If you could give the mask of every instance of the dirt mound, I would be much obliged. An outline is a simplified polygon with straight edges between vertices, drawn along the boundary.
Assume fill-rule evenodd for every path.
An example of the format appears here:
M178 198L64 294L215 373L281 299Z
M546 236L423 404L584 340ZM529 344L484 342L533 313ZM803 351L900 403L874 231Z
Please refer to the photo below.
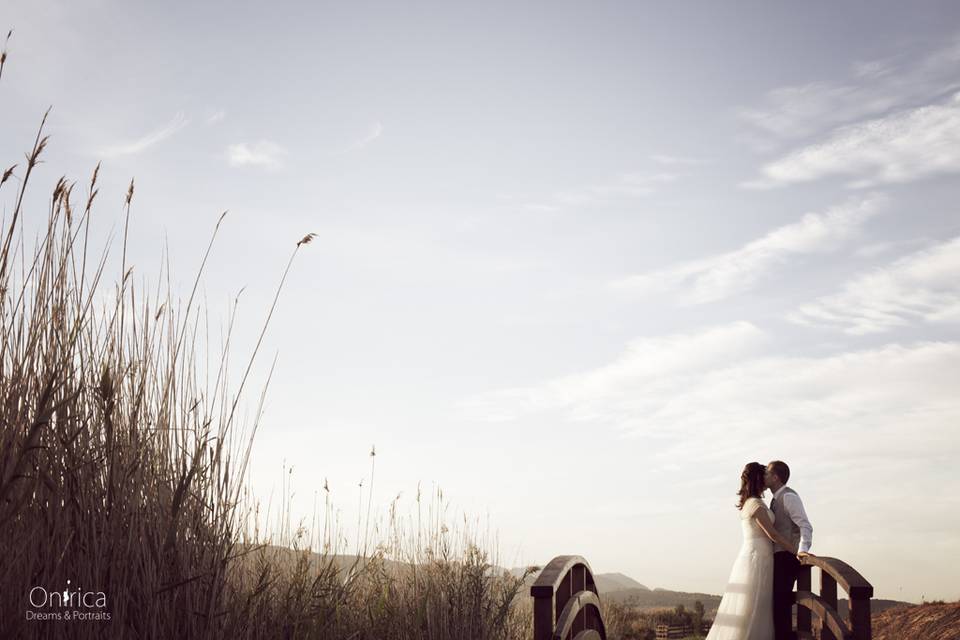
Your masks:
M873 616L873 640L901 640L908 639L941 640L960 640L960 602L941 604L927 604L890 609Z

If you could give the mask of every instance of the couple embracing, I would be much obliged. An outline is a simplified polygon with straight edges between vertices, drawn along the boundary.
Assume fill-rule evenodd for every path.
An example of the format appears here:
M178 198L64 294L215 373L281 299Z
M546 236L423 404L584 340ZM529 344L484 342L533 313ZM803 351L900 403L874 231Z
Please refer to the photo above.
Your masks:
M788 465L778 459L765 466L756 462L747 463L742 473L738 507L741 515L743 543L732 569L729 581L707 640L793 640L792 621L793 588L799 572L801 558L808 554L812 541L812 528L799 495L786 485L791 474ZM762 495L769 488L773 495L769 508L764 502Z

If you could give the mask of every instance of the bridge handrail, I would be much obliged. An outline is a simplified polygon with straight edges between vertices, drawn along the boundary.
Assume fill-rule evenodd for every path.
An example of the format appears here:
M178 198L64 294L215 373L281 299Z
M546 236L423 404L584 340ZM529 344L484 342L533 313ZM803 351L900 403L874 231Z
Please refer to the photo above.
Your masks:
M556 557L542 569L535 582L531 587L531 596L536 597L553 596L568 572L576 565L581 564L586 567L587 581L587 588L598 594L589 563L583 557L575 555L565 555Z
M848 564L836 558L810 555L802 558L801 565L814 566L828 573L848 595L850 599L873 598L873 586L858 572Z
M543 568L529 591L534 600L534 640L565 640L569 635L578 640L606 640L606 634L600 607L599 594L589 563L581 556L565 555L556 557Z
M797 614L797 631L802 635L812 631L812 614L816 614L823 624L822 640L872 640L871 601L873 595L873 586L858 572L845 562L834 558L810 555L802 558L797 583L796 601L798 605ZM849 623L839 618L837 591L838 585L847 593L849 601ZM813 593L811 570L814 566L820 569L820 591L818 595Z

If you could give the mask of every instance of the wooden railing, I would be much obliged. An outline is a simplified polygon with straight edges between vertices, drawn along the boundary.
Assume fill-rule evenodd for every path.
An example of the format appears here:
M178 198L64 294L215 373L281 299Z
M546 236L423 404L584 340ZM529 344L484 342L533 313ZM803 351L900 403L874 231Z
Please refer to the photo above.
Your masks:
M586 560L579 556L558 556L543 568L530 590L534 600L534 640L606 640L606 631L603 623L598 592L592 572Z
M816 556L808 556L803 558L797 583L796 601L797 605L797 640L809 640L814 638L812 621L814 613L819 621L821 640L872 640L870 600L873 596L873 587L854 569L844 562L833 558ZM849 621L842 619L837 608L837 590L838 584L849 597ZM818 567L820 571L820 594L812 593L812 567Z
M834 558L815 556L805 556L801 564L795 597L797 608L797 640L814 640L813 619L817 618L820 640L872 640L871 611L872 586L861 574L844 562ZM589 564L581 556L558 556L542 569L531 589L534 600L534 640L607 640L601 612L598 590ZM849 601L849 620L841 618L838 609L838 585L847 594ZM812 567L818 567L820 576L819 595L812 591Z

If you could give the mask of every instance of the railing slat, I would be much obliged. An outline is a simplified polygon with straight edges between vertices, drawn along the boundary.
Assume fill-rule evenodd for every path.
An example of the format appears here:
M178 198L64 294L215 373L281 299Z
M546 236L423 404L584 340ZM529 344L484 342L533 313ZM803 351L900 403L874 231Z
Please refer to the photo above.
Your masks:
M798 575L797 584L797 599L801 592L811 592L811 569L809 565L801 565ZM812 620L810 610L798 606L797 611L797 630L804 632L812 632Z
M586 568L582 565L576 565L572 571L572 586L574 593L579 593L584 591L586 587ZM581 608L579 613L573 623L572 631L574 635L586 629L586 608Z
M556 591L555 600L555 617L554 624L559 619L560 613L564 610L573 594L572 587L572 566L570 571L568 571L561 581Z
M812 613L816 613L818 618L823 622L823 631L830 629L838 640L846 640L852 635L846 624L840 617L835 608L831 608L828 603L819 596L809 591L798 591L796 595L796 602L798 606L798 620L801 611L805 611L808 617ZM803 629L802 632L810 632L812 629Z
M829 573L821 568L820 571L820 596L824 603L834 611L837 611L837 582ZM821 640L841 640L836 637L832 629L825 625L821 632Z
M598 595L590 591L580 591L569 599L564 609L558 617L555 629L553 633L553 640L565 640L570 634L576 634L575 625L577 620L588 608L592 608L599 612L600 610L600 603Z

